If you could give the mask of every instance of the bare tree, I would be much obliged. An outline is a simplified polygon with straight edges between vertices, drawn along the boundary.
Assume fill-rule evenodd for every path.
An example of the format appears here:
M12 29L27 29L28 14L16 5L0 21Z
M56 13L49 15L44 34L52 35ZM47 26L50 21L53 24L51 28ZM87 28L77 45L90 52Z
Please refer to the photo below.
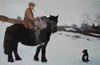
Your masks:
M89 22L91 19L91 15L88 13L84 13L81 17L81 22L86 24L91 22Z
M84 13L81 17L81 30L86 30L90 29L90 24L92 24L91 19L91 14L87 13Z
M96 14L95 17L95 18L94 22L97 23L98 27L100 24L100 14Z

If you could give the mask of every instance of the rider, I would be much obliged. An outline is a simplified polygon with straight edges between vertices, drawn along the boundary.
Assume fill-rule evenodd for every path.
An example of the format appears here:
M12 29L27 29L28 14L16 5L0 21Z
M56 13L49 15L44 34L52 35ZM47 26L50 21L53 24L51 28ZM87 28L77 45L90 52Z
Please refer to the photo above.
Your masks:
M41 43L39 39L39 35L38 32L40 31L36 30L35 29L35 24L33 24L39 20L38 16L37 18L35 18L33 13L32 10L34 9L35 3L31 2L30 1L29 6L26 10L25 12L24 23L25 28L29 29L29 33L31 38L33 39L31 40L34 40L34 45L40 44ZM34 34L35 31L35 36ZM36 38L34 38L34 37L35 37Z

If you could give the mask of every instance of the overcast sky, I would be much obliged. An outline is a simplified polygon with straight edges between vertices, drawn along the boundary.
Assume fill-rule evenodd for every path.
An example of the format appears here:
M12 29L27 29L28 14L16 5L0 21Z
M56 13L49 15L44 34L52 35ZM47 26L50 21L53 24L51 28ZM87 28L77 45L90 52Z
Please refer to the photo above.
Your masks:
M95 14L96 13L100 13L100 0L0 0L0 14L2 14L6 15L10 17L14 17L14 18L18 16L21 16L23 19L25 10L28 6L28 3L31 2L31 1L36 3L35 11L34 13L36 17L39 16L44 16L42 15L49 16L50 14L53 15L57 15L58 13L59 17L59 24L67 24L65 23L69 24L73 22L78 23L78 21L82 14L87 13Z

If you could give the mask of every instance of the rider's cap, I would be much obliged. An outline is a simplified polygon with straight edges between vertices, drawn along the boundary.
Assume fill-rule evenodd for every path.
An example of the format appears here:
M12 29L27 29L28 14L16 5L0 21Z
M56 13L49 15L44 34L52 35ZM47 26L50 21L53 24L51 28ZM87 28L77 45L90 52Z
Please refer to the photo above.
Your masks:
M31 2L29 2L29 6L36 6L35 3Z

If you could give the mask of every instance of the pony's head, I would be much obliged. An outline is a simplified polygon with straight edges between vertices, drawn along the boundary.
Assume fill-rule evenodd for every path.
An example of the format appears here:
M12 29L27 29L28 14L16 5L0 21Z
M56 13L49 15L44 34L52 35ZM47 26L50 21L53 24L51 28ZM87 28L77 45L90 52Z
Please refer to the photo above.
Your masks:
M50 15L49 20L50 28L52 33L58 32L57 31L57 27L58 19L58 15L56 16Z

